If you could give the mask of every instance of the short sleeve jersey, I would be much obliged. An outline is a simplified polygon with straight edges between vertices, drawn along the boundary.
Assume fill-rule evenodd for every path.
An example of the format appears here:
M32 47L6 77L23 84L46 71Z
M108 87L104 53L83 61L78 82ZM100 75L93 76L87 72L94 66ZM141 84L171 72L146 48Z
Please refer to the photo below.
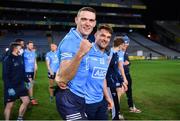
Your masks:
M25 68L25 72L34 72L35 63L36 57L35 51L30 51L26 49L25 48L24 55L24 60Z
M104 79L105 79L108 67L108 58L107 54L99 50L99 49L96 44L93 44L93 45L90 51L89 50L88 66L89 70L88 77L86 85L86 94L85 99L87 104L90 104L99 102L103 100L103 91Z
M75 28L71 28L69 32L63 39L59 45L58 48L58 56L60 60L60 64L62 60L69 60L73 59L73 58L76 54L79 49L81 41L82 41L83 37L77 32ZM87 63L87 59L88 55L85 55L83 58L73 79L68 82L68 86L71 91L72 92L77 95L81 97L84 97L85 95L85 86L87 79L88 72Z
M51 51L47 53L46 56L46 61L49 61L50 67L54 73L56 73L59 67L59 59L57 53L57 51L53 51L55 52Z

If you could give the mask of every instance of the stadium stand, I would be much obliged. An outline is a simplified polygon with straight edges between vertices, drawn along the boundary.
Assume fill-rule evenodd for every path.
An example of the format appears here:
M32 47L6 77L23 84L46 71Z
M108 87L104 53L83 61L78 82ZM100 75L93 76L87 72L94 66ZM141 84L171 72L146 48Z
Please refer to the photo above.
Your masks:
M180 26L179 21L156 21L155 24L156 25L155 28L158 34L165 38L167 40L164 42L169 44L167 45L165 45L171 48L175 49L180 52Z
M156 43L151 41L143 36L139 34L134 32L135 33L130 33L129 36L130 38L140 44L146 48L148 48L150 50L160 54L161 55L167 56L171 58L178 57L180 57L180 53L177 52L170 49L168 49L168 48Z

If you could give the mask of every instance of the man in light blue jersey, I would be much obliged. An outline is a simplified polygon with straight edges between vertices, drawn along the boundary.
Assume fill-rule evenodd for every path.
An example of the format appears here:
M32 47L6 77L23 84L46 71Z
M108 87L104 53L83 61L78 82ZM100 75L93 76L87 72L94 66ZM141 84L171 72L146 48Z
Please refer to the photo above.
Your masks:
M36 100L34 99L33 94L33 84L34 84L33 80L34 76L34 72L37 68L36 55L34 50L33 49L33 42L31 41L30 40L27 44L27 49L25 49L24 53L23 57L24 55L24 59L25 69L26 77L30 80L31 84L31 88L29 90L29 94L31 102L32 105L36 105L38 104Z
M56 74L57 71L59 67L59 60L57 52L57 45L55 43L51 43L50 48L51 48L51 52L50 50L46 55L46 63L48 71L49 85L50 100L52 103L53 95L53 91L54 81Z
M56 99L56 104L58 111L64 120L78 120L78 119L82 120L86 119L85 110L85 85L87 80L88 74L88 60L87 62L88 56L88 52L92 46L90 42L86 39L92 31L96 24L96 12L93 8L89 7L84 7L79 10L77 15L75 19L76 27L77 28L72 28L59 45L58 50L58 51L60 58L60 68L58 72L57 71L56 79L55 79L60 89L55 93Z
M108 56L105 52L105 50L109 43L113 32L112 28L108 25L104 24L106 25L100 25L98 28L96 33L95 34L95 43L92 44L92 48L91 49L88 53L89 56L87 62L88 60L88 68L89 70L88 77L85 90L86 94L85 98L86 102L86 113L88 117L88 120L108 120L108 115L107 111L109 106L109 109L112 109L113 105L113 101L112 100L108 94L107 85L107 81L105 80L106 74L108 68L109 62ZM107 104L108 102L108 106Z

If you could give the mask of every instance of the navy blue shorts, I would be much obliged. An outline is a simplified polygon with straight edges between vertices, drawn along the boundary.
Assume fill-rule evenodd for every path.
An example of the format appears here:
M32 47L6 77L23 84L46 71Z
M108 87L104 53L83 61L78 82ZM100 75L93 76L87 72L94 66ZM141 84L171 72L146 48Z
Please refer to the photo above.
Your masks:
M8 92L8 88L5 87L4 94L4 104L8 103L9 102L13 102L17 99L19 99L19 98L24 96L28 96L28 91L24 85L20 85L19 87L12 88L14 89L16 94L13 96L9 96Z
M31 78L34 79L34 72L25 72L25 74L27 78Z
M107 81L107 86L111 88L117 88L122 87L122 84L123 80L122 76L118 76L113 75L109 76L107 79L106 77Z
M97 103L90 104L86 104L86 113L89 121L90 120L108 120L108 112L107 105L108 107L107 102L104 98L103 100Z
M48 78L54 80L56 75L56 73L53 74L55 75L51 75L48 71Z
M86 120L87 118L86 114L85 113L85 99L76 95L69 90L70 89L64 89L66 90L59 89L56 93L55 95L56 99L56 106L59 113L63 119L64 120Z

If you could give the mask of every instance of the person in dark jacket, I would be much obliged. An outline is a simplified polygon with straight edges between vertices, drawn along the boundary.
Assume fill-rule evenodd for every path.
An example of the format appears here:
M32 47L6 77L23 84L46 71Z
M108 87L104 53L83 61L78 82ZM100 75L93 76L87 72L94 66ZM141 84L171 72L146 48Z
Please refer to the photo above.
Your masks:
M132 92L132 79L130 73L130 64L131 64L129 60L129 55L128 57L127 49L129 45L130 41L129 37L126 35L120 37L124 40L125 45L123 49L124 53L125 51L124 56L124 69L126 77L128 81L128 90L126 91L127 101L129 109L129 112L136 113L141 113L141 110L135 107L135 105L133 101Z
M28 80L25 76L24 64L23 59L21 55L19 55L19 52L21 48L21 45L15 42L10 44L10 54L3 59L3 72L4 90L4 101L5 107L4 112L5 120L9 120L10 118L11 111L15 101L16 100L20 98L22 102L22 103L20 106L19 111L18 120L22 120L23 118L23 116L29 103L28 90L26 89L30 87L30 84Z

